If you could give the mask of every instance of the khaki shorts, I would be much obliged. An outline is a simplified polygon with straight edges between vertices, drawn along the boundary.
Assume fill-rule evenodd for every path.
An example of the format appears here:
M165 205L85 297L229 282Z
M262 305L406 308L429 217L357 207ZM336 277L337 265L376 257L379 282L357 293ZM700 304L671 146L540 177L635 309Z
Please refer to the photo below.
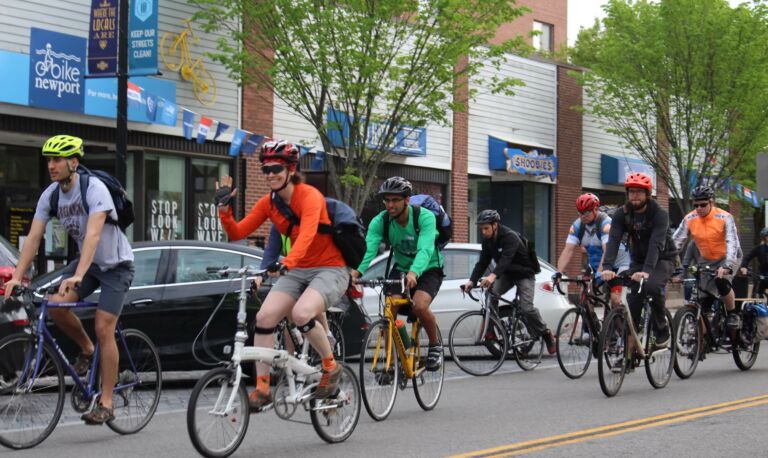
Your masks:
M280 278L272 288L272 291L280 291L289 295L297 301L307 288L313 289L321 294L325 301L325 309L338 304L341 300L350 283L350 276L346 268L342 267L320 267L316 268L294 268Z

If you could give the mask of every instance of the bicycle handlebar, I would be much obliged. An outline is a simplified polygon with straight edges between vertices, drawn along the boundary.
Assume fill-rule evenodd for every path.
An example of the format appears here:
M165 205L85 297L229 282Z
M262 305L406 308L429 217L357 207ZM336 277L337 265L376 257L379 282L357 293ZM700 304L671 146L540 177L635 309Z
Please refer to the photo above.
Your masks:
M239 268L231 268L227 266L219 267L214 267L210 266L206 267L206 273L212 274L217 273L222 276L227 276L230 274L237 274L237 276L260 276L266 279L268 275L268 269L257 269L249 265Z
M359 279L355 282L358 284L365 287L369 287L376 288L374 287L393 286L400 286L400 293L407 293L407 286L405 280L406 276L402 273L399 279L387 279L381 278L365 280Z

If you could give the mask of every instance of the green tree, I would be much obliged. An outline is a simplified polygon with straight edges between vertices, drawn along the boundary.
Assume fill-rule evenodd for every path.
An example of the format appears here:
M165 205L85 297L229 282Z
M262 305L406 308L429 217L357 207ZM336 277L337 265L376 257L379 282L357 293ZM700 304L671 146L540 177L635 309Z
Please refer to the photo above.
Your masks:
M404 127L424 127L431 124L447 125L453 110L465 109L454 97L454 91L478 79L483 65L502 65L505 52L523 53L528 48L521 36L502 42L492 42L499 26L512 21L528 11L507 0L348 0L342 1L304 0L189 0L202 8L194 17L206 31L227 29L232 40L221 40L213 57L228 68L231 77L243 84L254 84L271 90L316 130L324 151L331 153L325 162L337 195L359 211L372 191L380 164L391 155L391 148L396 145L398 131ZM483 86L508 94L521 82L513 79L491 78ZM348 133L338 148L332 145L330 132L340 129ZM330 107L347 115L345 122L328 121L327 113Z
M655 168L658 178L666 182L682 213L690 208L690 189L704 176L717 183L732 176L768 144L768 15L764 6L759 3L731 8L725 0L671 0L649 1L611 0L604 6L607 16L591 28L582 30L572 51L573 62L589 69L582 77L585 90L593 102L586 110L592 113L627 145Z

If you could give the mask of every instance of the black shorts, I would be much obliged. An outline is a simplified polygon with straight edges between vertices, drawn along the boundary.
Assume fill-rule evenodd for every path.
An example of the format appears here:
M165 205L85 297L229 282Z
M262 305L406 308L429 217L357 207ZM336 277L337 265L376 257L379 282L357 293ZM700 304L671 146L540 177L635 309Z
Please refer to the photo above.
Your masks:
M435 298L441 286L444 276L442 268L432 268L422 273L422 275L418 278L416 287L412 293L418 290L428 293L433 300ZM388 276L389 279L399 279L402 271L395 267L394 267ZM400 286L391 286L386 288L386 293L391 294L401 294Z

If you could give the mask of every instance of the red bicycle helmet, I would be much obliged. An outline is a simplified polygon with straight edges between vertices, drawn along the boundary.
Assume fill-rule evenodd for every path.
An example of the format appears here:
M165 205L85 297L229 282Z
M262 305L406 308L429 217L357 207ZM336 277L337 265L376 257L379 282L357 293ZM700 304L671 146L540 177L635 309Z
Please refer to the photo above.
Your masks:
M261 148L259 158L262 163L266 161L275 159L280 160L288 164L297 164L299 161L299 148L295 145L283 140L279 141L274 140L265 143Z
M653 183L652 178L648 175L644 173L639 172L635 172L628 175L625 182L624 186L627 190L631 188L640 188L644 189L651 194L653 187Z
M599 198L595 195L591 193L585 193L578 197L576 201L576 208L579 213L582 213L593 210L599 207L600 203Z

